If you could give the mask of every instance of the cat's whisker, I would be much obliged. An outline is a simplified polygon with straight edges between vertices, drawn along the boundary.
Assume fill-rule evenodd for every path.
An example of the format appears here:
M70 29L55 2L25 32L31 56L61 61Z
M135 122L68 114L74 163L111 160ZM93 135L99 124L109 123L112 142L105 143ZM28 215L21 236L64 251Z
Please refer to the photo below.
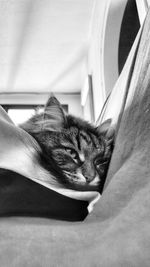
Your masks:
M79 177L80 181L86 183L86 179L82 173L78 170L77 175Z
M71 173L67 171L62 171L67 175L76 177L77 175L73 173Z
M67 171L64 171L64 173L68 176L70 177L68 178L76 178L77 180L75 181L77 181L84 184L86 183L86 178L82 175L83 174L79 172L75 174L76 173L71 173Z

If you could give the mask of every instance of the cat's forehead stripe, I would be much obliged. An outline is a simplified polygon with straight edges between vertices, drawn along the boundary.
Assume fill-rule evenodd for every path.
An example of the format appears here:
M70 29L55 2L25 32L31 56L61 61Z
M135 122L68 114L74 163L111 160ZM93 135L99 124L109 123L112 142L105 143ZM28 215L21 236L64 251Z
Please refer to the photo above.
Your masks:
M77 147L79 147L78 136L78 132L79 132L77 128L73 127L72 126L70 133L70 138L73 144Z
M82 131L80 131L80 138L82 139L89 145L91 142L92 141L89 135Z
M80 150L83 151L86 149L87 151L87 149L92 152L95 146L93 143L93 139L92 138L88 133L81 131L79 135L80 136L79 141L80 139Z
M86 141L86 146L93 146L93 148L100 149L101 149L101 143L100 143L98 138L93 134L92 133L88 133L81 131L80 134L80 145L82 148L83 142L84 139L84 145Z
M76 149L80 151L80 150L84 149L84 147L94 146L92 147L97 149L101 148L101 144L100 144L98 139L93 133L84 131L85 130L81 130L76 127L71 127L69 131L69 136L67 133L67 138L70 143L76 147Z
M97 137L93 134L91 134L91 138L92 136L93 143L96 149L97 147L97 149L101 148L101 146L100 142Z
M81 146L80 141L79 132L78 130L78 134L76 136L76 140L78 149L81 150Z

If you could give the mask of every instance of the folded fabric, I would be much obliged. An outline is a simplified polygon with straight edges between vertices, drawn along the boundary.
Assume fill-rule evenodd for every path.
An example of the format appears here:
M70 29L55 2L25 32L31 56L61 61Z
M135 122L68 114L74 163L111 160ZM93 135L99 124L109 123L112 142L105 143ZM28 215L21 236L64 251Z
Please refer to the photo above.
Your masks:
M0 178L1 182L0 195L1 200L0 211L0 215L19 214L34 215L39 216L43 215L43 216L59 218L69 220L83 220L88 213L91 212L96 201L100 198L100 194L97 192L83 192L67 189L58 183L57 185L53 183L52 175L40 165L37 159L37 152L40 148L35 140L27 133L19 127L15 126L5 111L0 106Z

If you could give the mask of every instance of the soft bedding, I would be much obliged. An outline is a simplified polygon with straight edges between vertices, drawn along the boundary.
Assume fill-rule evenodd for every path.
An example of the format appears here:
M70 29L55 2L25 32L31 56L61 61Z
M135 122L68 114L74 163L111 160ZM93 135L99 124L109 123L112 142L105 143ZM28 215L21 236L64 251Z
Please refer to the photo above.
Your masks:
M84 222L74 223L38 218L19 218L21 217L3 218L0 221L0 256L1 266L66 266L91 266L114 267L146 267L150 266L150 160L150 40L150 12L149 12L144 25L141 36L135 62L131 72L129 74L128 84L124 106L119 118L115 147L106 182L104 193L91 214L87 218Z

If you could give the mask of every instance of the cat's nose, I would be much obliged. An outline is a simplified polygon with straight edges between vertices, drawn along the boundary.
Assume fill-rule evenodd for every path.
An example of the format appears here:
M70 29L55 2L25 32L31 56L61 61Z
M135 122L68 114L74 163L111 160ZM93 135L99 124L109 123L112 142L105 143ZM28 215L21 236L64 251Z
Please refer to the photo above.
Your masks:
M85 163L82 167L82 173L85 178L87 183L89 183L94 180L94 179L96 175L96 174L95 170L91 164L87 163Z
M91 175L86 175L88 174L84 175L85 178L87 183L89 183L95 179L95 174Z

